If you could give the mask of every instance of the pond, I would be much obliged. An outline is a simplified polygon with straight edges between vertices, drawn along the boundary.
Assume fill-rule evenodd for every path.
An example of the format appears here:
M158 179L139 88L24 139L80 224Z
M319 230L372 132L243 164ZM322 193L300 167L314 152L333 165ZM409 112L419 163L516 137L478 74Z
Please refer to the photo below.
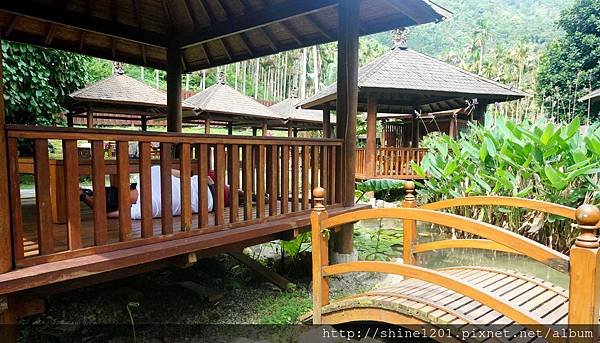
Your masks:
M417 255L417 264L423 267L435 269L460 266L476 266L506 269L524 273L544 279L564 288L568 288L569 279L568 274L557 271L543 264L524 256L510 253L490 251L477 249L448 249L421 253ZM361 258L374 259L386 259L391 260L402 257L402 220L387 219L377 220L359 221L355 226L355 244ZM422 243L451 238L451 229L435 227L427 223L417 222L418 243ZM374 252L375 247L379 248L379 252ZM380 241L377 245L377 236Z

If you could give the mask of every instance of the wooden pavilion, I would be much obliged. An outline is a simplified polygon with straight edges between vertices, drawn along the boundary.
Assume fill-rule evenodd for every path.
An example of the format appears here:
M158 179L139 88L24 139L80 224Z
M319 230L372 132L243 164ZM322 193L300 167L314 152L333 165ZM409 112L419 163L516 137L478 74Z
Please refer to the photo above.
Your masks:
M329 124L325 125L323 118L323 115L321 111L305 109L300 108L299 105L302 100L297 97L297 89L293 87L288 98L270 106L271 110L283 118L284 122L282 128L287 127L289 137L296 137L299 130L308 130L312 131L317 130L322 130L322 137L331 137L333 133L331 120L335 121L335 116L326 122Z
M528 94L438 60L407 48L405 36L396 36L395 45L390 51L359 69L358 76L358 111L367 112L367 131L366 148L357 149L356 175L359 179L380 178L412 179L417 178L411 167L412 162L419 162L426 150L418 148L418 144L423 135L432 131L441 131L441 126L447 126L446 131L456 132L461 124L469 120L482 121L488 104L519 99L528 96ZM326 113L336 109L338 89L338 85L334 83L301 103L301 107L307 109L321 109ZM378 150L376 144L377 112L388 113L378 119L384 121L384 138Z
M233 126L239 126L252 127L254 136L256 136L257 127L262 129L262 135L266 136L267 129L270 123L277 124L282 122L283 118L276 114L271 109L252 98L238 91L226 84L226 82L223 72L218 77L217 82L213 85L198 93L186 99L186 102L195 107L196 111L184 117L184 122L204 123L205 127L205 133L210 133L211 125L219 125L228 127L228 134L233 135Z
M71 101L68 106L67 125L72 128L75 118L85 118L88 128L94 128L95 121L102 120L138 121L143 131L147 130L148 120L163 119L167 116L167 94L142 82L124 74L119 68L113 75L78 90L69 95ZM182 104L182 112L190 116L195 108L184 100Z
M354 199L358 53L358 36L397 28L442 20L451 14L428 0L253 0L162 1L58 0L5 0L0 2L0 37L10 41L39 45L144 66L167 70L167 132L149 132L6 125L2 90L0 86L0 316L2 323L14 324L17 319L43 310L43 297L50 294L147 271L176 263L188 263L200 256L217 254L276 239L289 239L309 226L310 189L320 185L326 187L330 214L356 210ZM199 70L335 40L338 40L338 64L347 67L338 69L337 124L336 138L312 139L182 134L182 73ZM106 174L116 175L118 190L129 189L130 175L140 173L141 220L131 220L129 193L121 191L118 198L119 219L107 219L104 187ZM190 178L181 178L181 216L174 218L171 211L171 168L179 168L183 176L198 173L199 189L191 190ZM161 166L161 218L152 218L151 167L154 163ZM94 211L87 209L79 201L79 175L90 175L94 187ZM54 183L69 201L54 205L66 207L66 223L55 223L52 218L53 196L48 185ZM34 204L20 198L20 173L35 174L36 198ZM352 225L345 225L335 236L335 252L352 253ZM207 161L214 160L215 176L214 212L209 213L207 206ZM28 166L19 164L17 141L29 141L35 148L33 164ZM224 200L224 187L228 169L232 172L230 188L245 190L241 203L235 195L226 207ZM77 153L78 140L91 141L91 160L79 160ZM48 140L61 140L63 148L59 160L48 155ZM117 145L117 159L105 159L102 146L108 141ZM140 158L130 159L127 149L130 142L139 142ZM1 326L2 341L17 340L10 326ZM192 213L190 193L198 191L199 213ZM154 142L160 143L160 159L151 159L150 148ZM253 193L261 200L266 192L271 194L268 204L251 202Z

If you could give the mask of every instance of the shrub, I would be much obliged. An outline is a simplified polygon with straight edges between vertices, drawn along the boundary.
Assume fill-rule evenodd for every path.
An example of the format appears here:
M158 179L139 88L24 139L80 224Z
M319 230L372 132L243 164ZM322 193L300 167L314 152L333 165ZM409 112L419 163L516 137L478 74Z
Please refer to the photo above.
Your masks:
M495 123L480 127L473 126L456 141L445 135L432 137L425 142L429 151L424 157L420 166L413 166L418 174L428 176L419 192L419 202L430 202L448 198L482 195L497 195L530 198L576 207L583 203L599 203L598 183L600 168L600 124L595 124L583 129L578 118L565 125L557 125L545 120L533 122L515 123L502 118L496 118ZM576 235L568 220L529 211L500 208L484 208L478 209L463 208L454 210L458 213L481 219L522 234L560 251L567 251Z

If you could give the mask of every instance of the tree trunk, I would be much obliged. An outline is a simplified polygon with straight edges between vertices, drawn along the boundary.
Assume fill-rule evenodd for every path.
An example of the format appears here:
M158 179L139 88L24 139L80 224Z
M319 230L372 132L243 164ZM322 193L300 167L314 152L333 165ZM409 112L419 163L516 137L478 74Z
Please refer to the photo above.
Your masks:
M301 67L300 82L300 96L303 100L306 96L306 92L307 70L307 48L303 48L302 51Z
M144 67L139 67L141 68L140 71L141 81L144 82L144 78L145 74Z
M317 93L319 89L319 69L318 54L317 45L313 46L313 78L314 92L313 94Z
M239 63L236 63L235 66L235 78L234 87L237 91L238 89L238 85L239 69Z
M190 76L191 75L187 74L185 76L185 90L188 91L190 90Z
M254 98L257 99L258 99L258 89L259 85L260 67L260 58L259 58L257 59L256 60L255 76L254 89Z
M246 94L246 81L247 65L247 61L243 61L245 62L242 62L242 92L245 96Z
M160 88L160 81L159 70L155 70L155 74L156 86L157 89Z

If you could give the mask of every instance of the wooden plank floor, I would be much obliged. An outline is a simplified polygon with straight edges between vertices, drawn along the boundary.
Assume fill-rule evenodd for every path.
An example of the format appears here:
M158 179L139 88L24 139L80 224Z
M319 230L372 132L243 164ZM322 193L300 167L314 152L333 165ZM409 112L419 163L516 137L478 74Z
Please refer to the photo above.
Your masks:
M478 330L489 325L494 325L494 330L505 328L515 334L524 329L520 326L515 325L511 319L488 307L463 295L439 286L415 279L406 279L393 286L374 290L366 293L341 299L323 307L324 324L328 315L339 313L358 308L371 308L388 310L435 325L450 325L457 330ZM567 324L568 304L568 291L541 279L512 271L477 267L458 267L438 270L460 279L478 288L486 290L508 301L515 306L540 318L545 325Z
M23 220L24 232L23 237L25 257L38 255L36 212L35 199L23 199ZM84 248L93 246L93 211L82 203L81 206L81 222L82 240ZM53 224L53 234L55 245L54 251L58 252L67 250L67 228L66 224ZM108 219L108 244L119 242L119 223L118 219ZM141 237L141 220L132 220L132 239ZM156 217L153 221L153 231L155 236L161 235L161 219ZM180 217L173 217L174 232L180 232ZM215 213L209 213L208 226L214 226L215 220ZM192 227L198 228L198 215L194 214L192 220ZM229 208L225 208L225 222L229 224L230 218L230 213ZM243 207L240 207L238 213L240 219L244 219ZM264 217L267 217L269 212L269 204L265 204L265 213ZM281 213L281 202L278 201L277 213ZM253 206L253 218L256 218L256 206ZM288 207L291 208L291 201Z

